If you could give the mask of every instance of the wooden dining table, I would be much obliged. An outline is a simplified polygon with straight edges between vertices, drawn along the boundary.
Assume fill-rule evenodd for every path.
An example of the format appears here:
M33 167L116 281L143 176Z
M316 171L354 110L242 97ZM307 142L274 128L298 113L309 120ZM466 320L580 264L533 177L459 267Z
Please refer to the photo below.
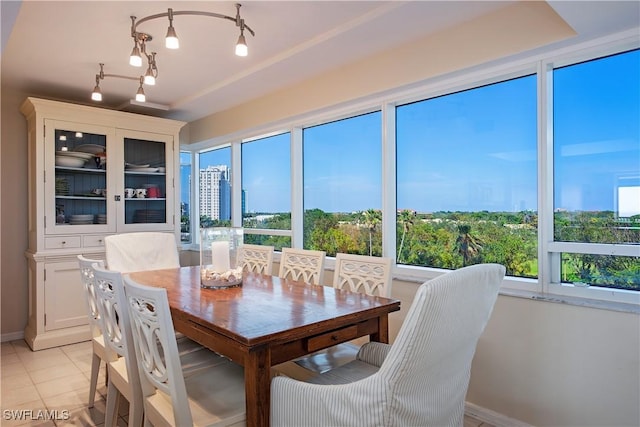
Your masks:
M130 273L130 277L139 284L166 288L175 329L208 348L231 359L244 367L246 402L246 426L269 426L271 366L366 335L373 341L388 343L388 313L400 310L400 300L355 293L326 286L317 286L266 275L244 273L242 286L222 289L207 289L200 286L200 266Z

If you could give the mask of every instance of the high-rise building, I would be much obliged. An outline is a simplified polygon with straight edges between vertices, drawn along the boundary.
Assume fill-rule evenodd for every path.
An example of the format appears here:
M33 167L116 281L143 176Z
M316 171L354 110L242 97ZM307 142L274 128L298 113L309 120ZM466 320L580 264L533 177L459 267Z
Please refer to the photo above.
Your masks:
M217 165L215 166L209 166L205 169L201 169L199 173L200 177L199 189L200 211L200 216L207 216L214 220L231 220L231 192L229 175L230 171L227 165Z

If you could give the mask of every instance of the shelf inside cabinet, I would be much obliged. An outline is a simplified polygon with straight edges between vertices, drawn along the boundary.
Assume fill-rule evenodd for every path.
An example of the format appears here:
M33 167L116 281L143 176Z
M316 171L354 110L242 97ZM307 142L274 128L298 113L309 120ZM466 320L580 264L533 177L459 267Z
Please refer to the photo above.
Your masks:
M94 173L92 174L99 173L103 174L107 173L105 169L91 168L85 168L65 167L57 166L54 168L58 171L66 172L71 173Z
M106 197L98 196L91 196L71 195L56 195L57 200L58 199L79 200L106 200Z
M125 174L128 175L145 175L162 176L166 175L166 172L143 172L129 171L125 170Z

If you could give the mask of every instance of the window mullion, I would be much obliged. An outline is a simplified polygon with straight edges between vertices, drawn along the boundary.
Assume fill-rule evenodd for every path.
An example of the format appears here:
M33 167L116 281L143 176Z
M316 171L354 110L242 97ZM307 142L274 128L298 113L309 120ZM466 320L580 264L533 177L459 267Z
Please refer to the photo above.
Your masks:
M382 191L382 255L393 259L394 265L396 261L396 205L396 171L395 104L391 103L382 104L382 181L381 185Z
M291 244L291 248L303 248L304 227L303 220L304 216L303 197L303 159L302 132L302 128L292 128L291 131L291 233L292 231Z

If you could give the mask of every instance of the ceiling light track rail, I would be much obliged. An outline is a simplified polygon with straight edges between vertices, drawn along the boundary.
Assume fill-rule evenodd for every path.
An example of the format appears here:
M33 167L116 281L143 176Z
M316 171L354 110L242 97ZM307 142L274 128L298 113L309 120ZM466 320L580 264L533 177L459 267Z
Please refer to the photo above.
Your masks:
M99 73L95 75L96 81L96 86L95 86L91 96L92 100L97 101L102 101L102 94L100 86L100 81L108 77L111 78L127 79L128 80L139 81L139 86L135 97L136 101L141 102L146 102L146 96L144 92L143 85L145 78L144 76L135 77L117 74L108 73L104 73L104 63L99 63L100 69Z
M131 36L134 42L134 46L131 52L129 62L131 66L142 67L143 59L147 59L147 69L144 75L138 78L113 74L104 74L103 69L104 64L100 63L100 73L96 75L96 85L92 94L92 100L97 101L102 100L99 84L105 77L121 78L141 81L135 101L145 102L143 84L155 85L158 74L158 69L156 61L156 52L147 53L147 43L154 38L149 34L138 30L139 25L152 20L162 18L168 18L169 24L165 41L165 46L170 49L179 49L179 40L173 22L174 16L186 15L195 16L203 16L221 19L233 22L240 32L235 48L235 55L240 56L248 56L248 50L244 33L245 30L255 37L255 32L245 22L240 13L241 3L235 3L236 15L232 16L206 11L174 11L171 7L165 12L147 16L138 20L136 16L131 16Z

